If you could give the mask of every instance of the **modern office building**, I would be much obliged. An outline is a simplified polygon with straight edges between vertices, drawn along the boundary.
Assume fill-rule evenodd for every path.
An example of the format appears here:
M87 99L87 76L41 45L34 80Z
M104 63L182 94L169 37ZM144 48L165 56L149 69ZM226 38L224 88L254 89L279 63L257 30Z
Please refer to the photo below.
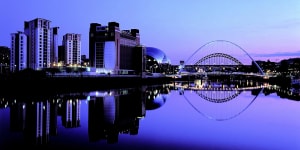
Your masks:
M50 67L51 61L50 62L51 36L51 30L50 25L51 21L41 18L36 18L36 19L29 21L25 21L24 24L24 33L27 35L28 39L28 67L33 69L36 70L41 70L39 69Z
M138 29L124 30L120 30L119 23L115 22L109 22L108 25L104 26L98 23L90 23L89 40L89 56L91 69L97 72L101 73L124 74L130 74L130 72L134 72L134 65L133 63L134 55L135 57L133 48L140 45L140 37ZM140 58L144 58L141 55Z
M78 65L79 67L81 64L81 35L79 34L72 33L68 33L63 36L63 40L64 54L65 58L64 59L65 65L70 66Z
M53 67L51 66L56 66L58 63L58 31L59 27L54 27L49 31L51 31L50 36L51 36L50 45L50 64L51 62L50 66Z
M27 64L28 60L27 55L27 37L24 32L19 31L19 32L11 34L11 44L10 61L10 71L14 72L17 71L23 70L27 68Z
M9 72L10 60L10 48L5 46L0 46L0 74Z

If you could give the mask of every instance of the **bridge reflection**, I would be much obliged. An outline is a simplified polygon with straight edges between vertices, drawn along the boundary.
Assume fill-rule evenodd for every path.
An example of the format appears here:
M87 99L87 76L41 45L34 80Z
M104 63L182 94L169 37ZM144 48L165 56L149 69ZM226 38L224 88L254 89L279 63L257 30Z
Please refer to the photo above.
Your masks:
M190 106L197 112L203 116L210 119L218 121L223 121L235 118L247 109L251 105L265 87L267 88L271 86L268 84L250 81L246 81L224 82L216 80L215 81L207 80L194 80L194 82L182 81L184 82L177 82L172 85L173 88L178 90L179 94L183 96Z
M70 93L63 93L42 97L37 97L32 93L25 96L17 95L4 96L0 95L0 110L5 109L9 110L10 118L10 131L23 133L25 142L29 144L42 145L49 143L51 137L59 135L59 128L80 128L82 125L82 120L87 120L88 128L88 134L90 142L105 141L109 143L117 143L120 134L137 135L139 132L139 123L142 118L146 117L146 111L152 111L164 107L169 98L169 94L174 92L174 94L179 93L190 106L198 113L212 120L223 121L235 118L249 108L260 94L268 95L275 92L282 97L292 98L295 100L300 100L300 95L294 93L289 89L253 81L243 81L225 82L218 80L196 80L192 82L187 81L153 86L144 86L132 88L112 89L86 92Z
M261 88L265 88L271 86L268 83L256 82L252 80L230 80L232 81L224 80L215 80L199 79L195 79L193 82L189 81L183 81L173 82L175 83L171 86L175 89L194 90L198 90L221 91L227 91L238 90L236 91L243 90L249 90Z

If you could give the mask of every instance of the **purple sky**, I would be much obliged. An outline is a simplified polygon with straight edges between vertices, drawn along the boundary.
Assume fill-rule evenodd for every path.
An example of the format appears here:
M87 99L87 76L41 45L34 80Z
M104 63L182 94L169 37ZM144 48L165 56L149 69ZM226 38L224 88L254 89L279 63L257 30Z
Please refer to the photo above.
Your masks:
M172 64L178 64L180 60L186 60L189 56L203 45L211 41L218 40L225 40L230 41L238 45L248 52L255 60L265 60L278 61L283 58L296 57L300 57L300 0L254 0L250 1L232 0L213 0L209 1L199 0L152 0L148 1L130 0L123 1L121 0L90 0L86 1L78 0L51 0L47 1L31 0L5 0L5 2L1 2L0 16L1 20L0 37L0 45L10 47L10 34L19 31L23 31L24 21L28 21L37 18L44 18L52 21L51 26L56 26L60 27L59 34L61 40L63 35L67 33L78 33L82 35L82 54L88 55L88 40L89 24L95 22L104 25L111 21L119 22L121 30L136 28L140 30L141 40L142 45L151 47L155 47L163 50L170 59Z

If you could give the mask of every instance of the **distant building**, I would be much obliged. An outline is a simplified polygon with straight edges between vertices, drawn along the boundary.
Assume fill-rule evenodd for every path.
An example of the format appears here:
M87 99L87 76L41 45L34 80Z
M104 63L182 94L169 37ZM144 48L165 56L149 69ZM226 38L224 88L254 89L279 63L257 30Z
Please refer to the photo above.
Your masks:
M71 66L81 65L81 35L79 34L72 33L68 33L63 36L63 41L64 53L64 57L65 55L64 61L66 65Z
M97 23L90 23L89 40L89 51L90 67L97 72L102 73L125 74L129 74L134 72L134 63L133 65L134 52L133 48L140 45L140 37L138 29L124 30L120 30L119 23L115 22L109 22L107 27ZM144 57L141 55L139 61Z
M88 65L89 67L89 59L85 56L87 55L81 55L81 66L87 67Z
M59 45L58 48L58 63L62 65L63 64L64 64L65 57L65 53L64 46L63 45Z
M50 46L50 61L51 65L49 66L53 67L51 66L56 66L58 63L58 31L59 27L54 27L52 28L51 29L51 35L50 33L51 38L50 43L51 41Z
M170 67L171 62L170 60L165 53L161 50L157 48L153 47L146 47L146 71L149 73L162 73L169 74L169 72L172 72Z
M5 73L9 71L10 61L10 49L8 47L4 46L0 46L0 74Z
M40 18L36 18L36 19L29 21L25 21L24 24L24 32L28 37L28 67L37 70L44 68L50 67L51 61L50 62L51 38L51 29L50 25L51 21L44 19Z
M10 70L13 72L23 70L27 68L28 61L27 52L27 37L25 34L25 33L19 31L18 33L12 33L11 36L11 44L10 61Z

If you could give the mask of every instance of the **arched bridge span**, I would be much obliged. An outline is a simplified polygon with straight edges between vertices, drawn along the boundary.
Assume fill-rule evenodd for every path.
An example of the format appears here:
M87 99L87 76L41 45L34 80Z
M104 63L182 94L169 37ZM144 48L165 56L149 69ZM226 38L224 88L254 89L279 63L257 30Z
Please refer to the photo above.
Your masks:
M244 65L240 59L244 59L246 58L257 67L258 70L261 75L265 75L264 71L261 68L256 62L243 48L236 44L232 42L225 40L214 40L203 45L198 49L186 60L185 59L184 65L222 65L226 66L231 65ZM239 58L232 56L233 54L237 53L237 52L242 54L239 57ZM203 52L205 48L209 48L206 54ZM220 45L224 47L216 47ZM199 54L201 55L199 56L195 56ZM233 49L235 50L237 51L233 51Z
M194 65L243 65L242 62L241 62L237 59L227 54L221 53L214 53L210 54L198 60Z

